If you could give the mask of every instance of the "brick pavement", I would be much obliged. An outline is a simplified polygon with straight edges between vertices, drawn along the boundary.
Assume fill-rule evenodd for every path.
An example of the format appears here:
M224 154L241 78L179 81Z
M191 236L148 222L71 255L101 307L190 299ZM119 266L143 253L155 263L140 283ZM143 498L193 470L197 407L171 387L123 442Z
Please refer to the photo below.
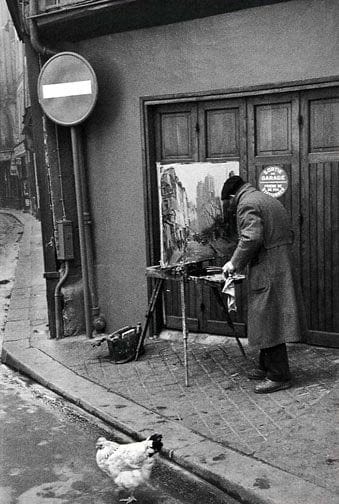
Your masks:
M183 425L207 438L290 471L297 475L305 477L304 460L309 458L309 447L305 436L299 436L303 426L311 429L313 424L322 426L320 443L313 440L317 447L312 465L307 468L306 478L322 486L333 488L337 485L336 481L335 464L327 462L338 457L333 453L336 435L333 425L328 425L328 411L322 411L321 404L335 389L338 384L336 370L339 359L339 350L335 349L311 347L306 345L289 345L291 370L294 378L294 388L268 395L258 395L253 393L254 384L245 377L247 365L240 353L238 347L232 338L220 338L220 343L205 344L193 341L189 343L189 366L190 386L185 388L182 344L176 338L172 341L157 339L148 339L145 354L139 361L116 366L110 359L106 343L98 348L93 348L88 340L76 337L55 342L35 334L31 343L78 374L159 414ZM322 412L325 417L325 422L321 422ZM298 436L293 439L292 432Z

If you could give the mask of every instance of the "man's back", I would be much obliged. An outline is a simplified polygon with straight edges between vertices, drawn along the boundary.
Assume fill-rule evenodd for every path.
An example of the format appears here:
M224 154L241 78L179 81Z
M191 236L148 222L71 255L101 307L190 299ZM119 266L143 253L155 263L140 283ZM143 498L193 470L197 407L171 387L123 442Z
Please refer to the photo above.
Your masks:
M276 199L256 189L248 184L246 184L239 194L238 207L238 216L245 219L249 214L251 207L256 215L260 217L263 230L263 246L267 249L282 245L293 243L293 233L289 215L284 206Z

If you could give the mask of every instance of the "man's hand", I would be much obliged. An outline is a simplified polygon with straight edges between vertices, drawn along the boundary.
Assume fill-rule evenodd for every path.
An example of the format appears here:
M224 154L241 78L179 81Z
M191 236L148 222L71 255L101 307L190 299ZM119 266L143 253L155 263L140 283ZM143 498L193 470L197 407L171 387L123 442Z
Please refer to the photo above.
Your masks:
M234 273L235 269L231 261L228 261L222 268L224 276L226 277Z

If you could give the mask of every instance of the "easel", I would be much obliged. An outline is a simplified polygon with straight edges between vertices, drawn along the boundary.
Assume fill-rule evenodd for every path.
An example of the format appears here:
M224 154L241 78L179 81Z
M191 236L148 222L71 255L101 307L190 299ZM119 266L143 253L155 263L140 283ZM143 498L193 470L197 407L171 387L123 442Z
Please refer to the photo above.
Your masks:
M138 343L135 360L137 360L145 339L149 323L153 315L157 300L163 286L165 280L174 280L180 282L180 294L182 321L182 327L184 351L185 385L189 387L188 364L188 334L186 313L185 292L185 288L187 281L202 282L211 287L217 301L223 310L227 322L233 333L243 357L247 359L244 349L239 339L235 333L235 327L220 292L220 287L223 283L222 275L215 275L199 276L189 275L186 264L175 268L175 274L166 269L156 266L146 268L146 276L155 279L155 283L146 314L146 320Z

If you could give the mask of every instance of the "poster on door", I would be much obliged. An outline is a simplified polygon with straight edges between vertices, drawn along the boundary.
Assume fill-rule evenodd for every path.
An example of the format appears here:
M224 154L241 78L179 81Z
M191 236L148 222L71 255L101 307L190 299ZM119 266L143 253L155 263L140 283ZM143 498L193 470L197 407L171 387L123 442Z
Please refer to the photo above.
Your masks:
M201 162L161 164L157 162L157 176L159 200L161 251L160 267L170 267L178 265L194 263L208 259L218 258L222 257L226 260L230 257L234 242L232 238L231 226L226 218L221 199L221 191L224 183L230 176L239 174L239 161L230 161L221 163Z
M259 176L258 184L261 191L275 198L279 198L287 191L289 183L288 176L286 172L282 166L266 166L262 171Z

